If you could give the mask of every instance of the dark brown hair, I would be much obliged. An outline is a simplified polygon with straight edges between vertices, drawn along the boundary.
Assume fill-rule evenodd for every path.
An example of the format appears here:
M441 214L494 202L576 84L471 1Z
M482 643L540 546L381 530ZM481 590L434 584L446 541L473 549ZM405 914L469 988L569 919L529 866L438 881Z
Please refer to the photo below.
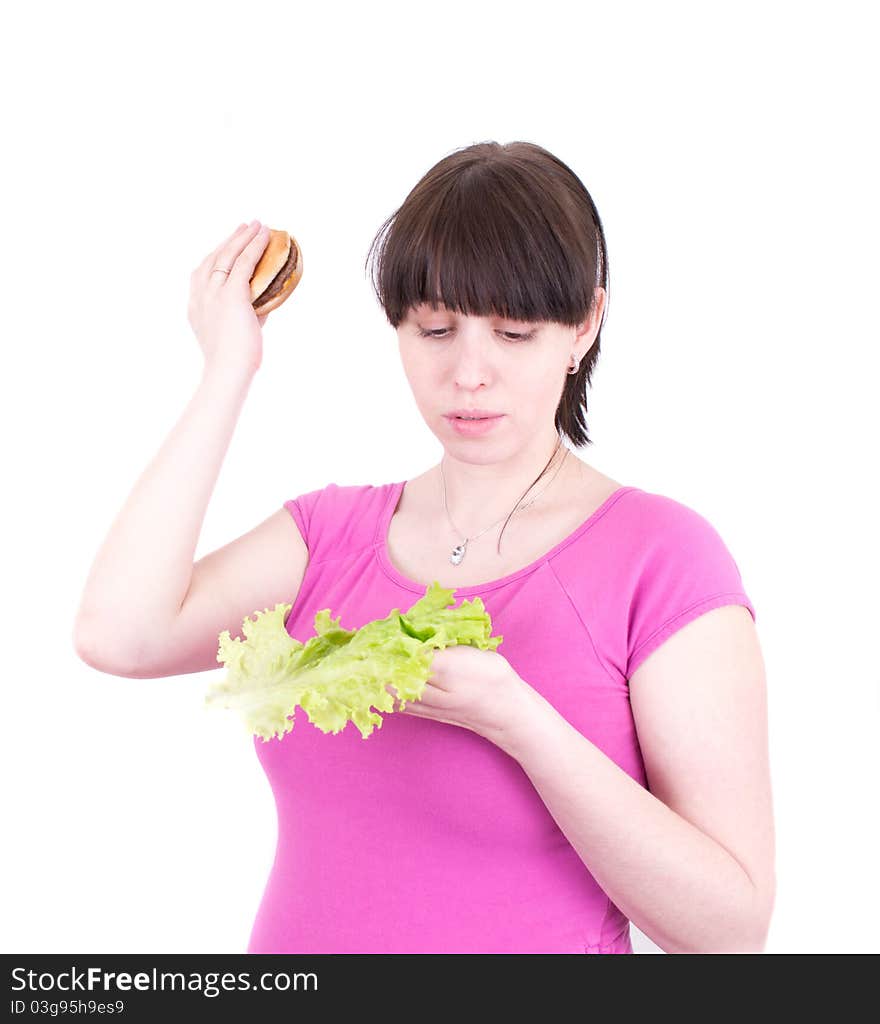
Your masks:
M588 318L596 300L596 287L608 288L607 250L602 224L589 192L572 170L551 153L534 143L486 141L461 148L444 157L421 178L400 207L384 222L371 243L365 264L375 292L390 324L397 329L410 309L420 304L442 305L466 315L499 317L529 322L549 321L574 327ZM593 345L580 361L578 372L567 376L555 416L556 430L576 448L591 444L586 424L586 394L600 349L601 328L607 313L607 299L602 321Z

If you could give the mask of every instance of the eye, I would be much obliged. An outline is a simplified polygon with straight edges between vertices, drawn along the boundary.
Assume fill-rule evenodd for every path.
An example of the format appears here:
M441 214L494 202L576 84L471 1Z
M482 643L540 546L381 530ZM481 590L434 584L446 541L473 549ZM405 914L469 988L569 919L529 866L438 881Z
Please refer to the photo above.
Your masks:
M511 342L525 342L533 339L537 331L533 330L532 331L523 333L506 331L499 331L498 333ZM439 338L448 333L448 329L438 329L426 330L419 327L418 332L420 336L425 337Z

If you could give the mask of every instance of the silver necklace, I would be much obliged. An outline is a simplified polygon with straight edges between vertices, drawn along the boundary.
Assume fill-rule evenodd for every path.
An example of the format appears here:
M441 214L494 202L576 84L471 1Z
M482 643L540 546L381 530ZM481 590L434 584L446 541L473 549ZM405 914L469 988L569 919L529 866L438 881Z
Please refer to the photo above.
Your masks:
M469 541L477 539L506 518L505 516L494 522L478 533L470 537L465 537L463 541L452 549L450 556L450 563L458 566L464 559ZM527 508L550 486L561 468L568 454L567 447L565 453L547 484L530 500L517 506L512 514ZM442 460L441 458L440 468L444 501L447 516L454 531L461 537L461 532L452 521L448 506Z

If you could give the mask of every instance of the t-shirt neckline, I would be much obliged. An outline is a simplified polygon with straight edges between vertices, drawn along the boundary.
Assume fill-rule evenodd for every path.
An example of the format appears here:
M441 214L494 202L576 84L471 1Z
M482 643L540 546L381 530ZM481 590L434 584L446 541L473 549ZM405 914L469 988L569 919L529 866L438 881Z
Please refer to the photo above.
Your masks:
M552 548L528 565L503 577L480 584L458 587L454 587L456 596L467 597L504 586L535 571L587 531L615 505L625 494L639 489L633 486L620 486L584 521L571 533ZM405 589L424 595L428 585L419 583L403 575L391 562L387 542L391 519L407 481L388 484L388 495L378 522L373 546L381 568L390 579Z

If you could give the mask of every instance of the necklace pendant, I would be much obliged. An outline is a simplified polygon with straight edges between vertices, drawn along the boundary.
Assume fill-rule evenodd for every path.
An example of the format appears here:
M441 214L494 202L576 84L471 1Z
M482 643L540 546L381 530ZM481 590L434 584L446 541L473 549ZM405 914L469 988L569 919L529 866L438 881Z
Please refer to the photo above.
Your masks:
M450 562L454 565L460 564L464 557L467 545L467 539L464 542L453 549L450 556Z

